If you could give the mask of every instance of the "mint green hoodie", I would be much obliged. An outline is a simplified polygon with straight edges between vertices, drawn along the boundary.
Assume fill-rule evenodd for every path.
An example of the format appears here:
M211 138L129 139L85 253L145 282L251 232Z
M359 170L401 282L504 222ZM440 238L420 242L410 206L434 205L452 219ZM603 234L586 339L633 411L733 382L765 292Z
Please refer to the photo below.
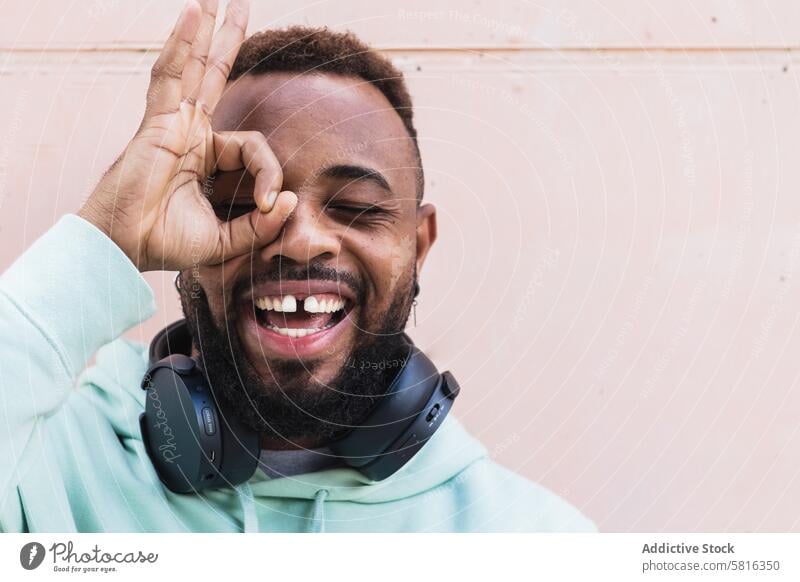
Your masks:
M146 347L120 337L123 332L155 314L153 291L125 255L100 231L76 215L66 215L0 277L0 530L7 532L291 532L312 531L361 532L595 531L595 525L564 500L490 460L485 449L451 414L422 450L398 472L382 482L372 482L352 468L335 468L290 477L270 478L259 469L249 481L235 488L224 487L189 495L175 494L161 485L145 452L139 433L138 419L146 396L139 386L147 365ZM96 353L96 364L84 370L86 362Z

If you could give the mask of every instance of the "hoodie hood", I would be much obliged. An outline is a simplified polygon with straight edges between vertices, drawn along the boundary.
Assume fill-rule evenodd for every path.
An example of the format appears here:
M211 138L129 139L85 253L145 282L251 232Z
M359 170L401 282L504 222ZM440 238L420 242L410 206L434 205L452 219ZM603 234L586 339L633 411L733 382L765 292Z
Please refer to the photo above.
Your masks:
M242 484L236 488L243 511L244 532L259 531L255 511L255 499L261 497L304 499L312 501L307 531L323 533L325 524L325 501L347 501L365 504L378 504L413 496L436 488L454 477L475 462L487 456L487 450L479 441L470 435L452 413L446 417L441 426L415 456L394 474L381 481L372 481L355 469L347 467L339 467L316 472L272 479L259 469L248 482Z

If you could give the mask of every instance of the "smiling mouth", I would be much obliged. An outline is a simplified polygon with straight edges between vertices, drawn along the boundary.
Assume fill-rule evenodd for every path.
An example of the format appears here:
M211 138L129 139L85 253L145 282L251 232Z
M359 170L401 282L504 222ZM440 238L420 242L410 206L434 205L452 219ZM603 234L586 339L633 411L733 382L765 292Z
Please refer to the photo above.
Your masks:
M260 327L289 338L301 338L319 334L331 329L344 320L352 307L350 301L334 293L324 293L309 295L272 295L256 297L253 301L255 308L256 320Z

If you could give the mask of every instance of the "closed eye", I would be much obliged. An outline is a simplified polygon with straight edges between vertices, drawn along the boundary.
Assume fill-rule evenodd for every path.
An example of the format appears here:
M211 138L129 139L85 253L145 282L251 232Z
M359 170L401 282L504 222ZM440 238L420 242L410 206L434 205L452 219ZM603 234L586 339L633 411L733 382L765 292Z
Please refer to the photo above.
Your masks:
M365 206L347 205L337 204L335 205L329 205L329 208L333 210L340 211L357 214L361 214L376 213L381 212L380 207L374 206Z

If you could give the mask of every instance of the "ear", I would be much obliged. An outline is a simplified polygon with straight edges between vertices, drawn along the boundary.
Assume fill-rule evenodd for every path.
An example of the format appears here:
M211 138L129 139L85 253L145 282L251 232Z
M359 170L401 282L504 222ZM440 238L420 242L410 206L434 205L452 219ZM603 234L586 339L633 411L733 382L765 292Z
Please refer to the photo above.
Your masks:
M422 204L417 210L416 243L416 265L417 273L420 273L426 257L437 236L436 207L431 204Z

